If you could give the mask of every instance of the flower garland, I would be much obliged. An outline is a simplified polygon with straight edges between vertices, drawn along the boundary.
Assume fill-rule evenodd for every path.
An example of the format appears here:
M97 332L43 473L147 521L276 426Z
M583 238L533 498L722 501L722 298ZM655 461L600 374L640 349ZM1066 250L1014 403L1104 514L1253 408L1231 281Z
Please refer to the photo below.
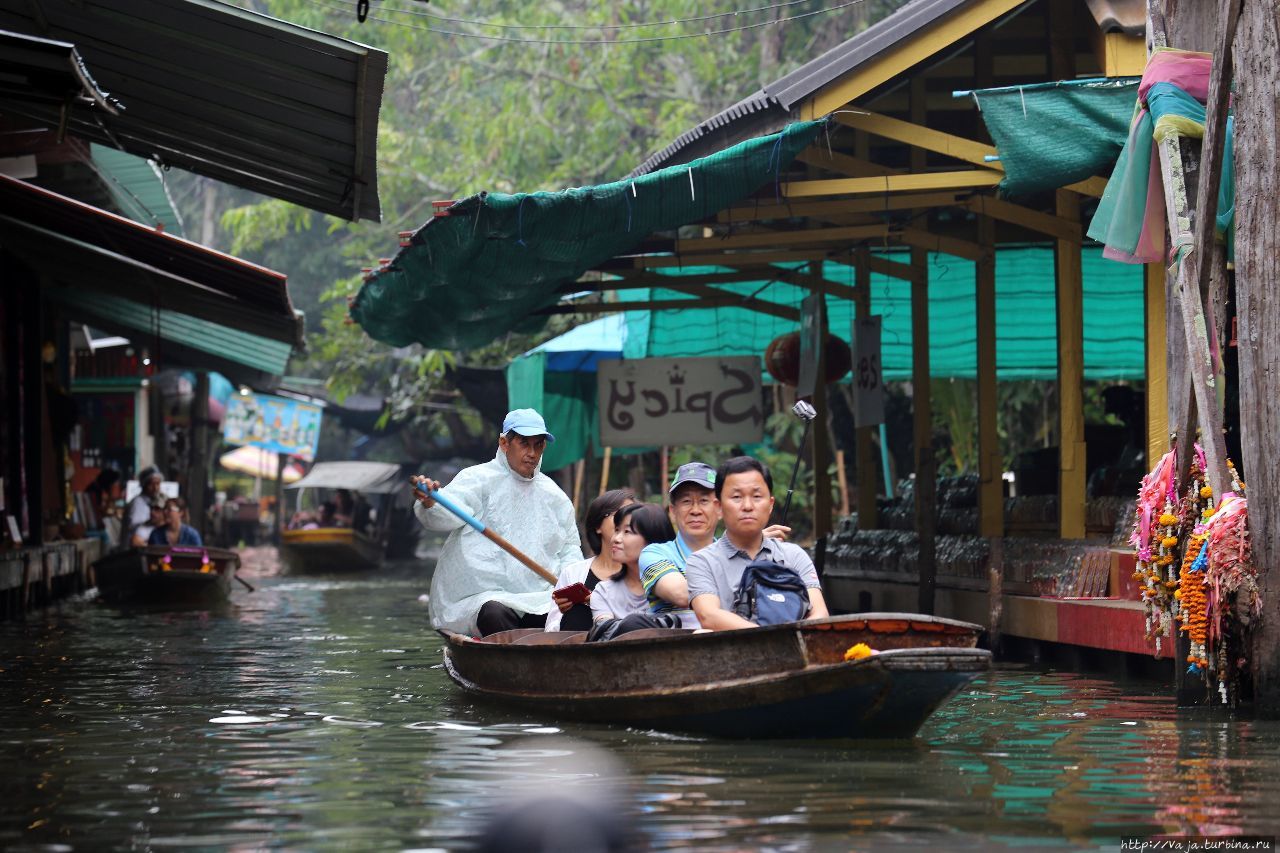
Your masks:
M1173 554L1178 542L1177 531L1180 521L1174 510L1176 447L1164 455L1150 473L1144 476L1138 494L1134 527L1130 540L1137 552L1137 564L1133 577L1141 586L1141 598L1144 605L1146 639L1154 641L1157 655L1159 655L1163 638L1172 636L1171 603L1176 582L1172 573Z

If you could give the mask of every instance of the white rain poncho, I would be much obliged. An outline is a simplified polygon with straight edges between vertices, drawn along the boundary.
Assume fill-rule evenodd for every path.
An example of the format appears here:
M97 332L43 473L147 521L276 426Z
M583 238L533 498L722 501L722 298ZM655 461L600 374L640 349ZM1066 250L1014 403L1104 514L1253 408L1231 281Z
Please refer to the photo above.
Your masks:
M415 514L426 529L442 532L451 531L441 551L430 587L429 613L433 627L475 635L477 612L486 601L497 601L524 613L545 614L554 606L551 585L438 503L430 509L415 501ZM441 492L555 575L567 564L583 560L578 527L570 500L550 478L540 472L528 479L513 471L501 450L492 461L464 469Z

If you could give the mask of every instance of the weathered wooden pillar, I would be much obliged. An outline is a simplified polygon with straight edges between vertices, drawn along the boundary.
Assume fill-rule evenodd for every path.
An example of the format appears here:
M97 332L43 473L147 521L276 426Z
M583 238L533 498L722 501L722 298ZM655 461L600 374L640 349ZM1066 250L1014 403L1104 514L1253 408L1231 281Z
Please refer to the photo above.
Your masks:
M1264 616L1254 638L1252 661L1258 712L1267 717L1280 717L1280 371L1276 367L1280 344L1280 302L1275 289L1280 279L1280 141L1276 131L1280 124L1280 48L1274 4L1246 1L1241 11L1234 50L1235 94L1236 237L1235 262L1243 474L1248 488L1249 531L1253 561L1259 569Z
M1055 246L1058 358L1059 426L1060 463L1059 468L1059 536L1064 539L1076 539L1085 537L1085 502L1086 468L1083 407L1083 319L1081 245L1077 240L1056 239ZM1073 191L1058 189L1056 201L1057 216L1072 222L1079 223L1079 197Z
M855 429L855 455L857 478L857 498L858 530L874 529L878 527L877 487L877 470L873 440L873 435L877 428L873 425ZM871 277L869 251L863 247L857 254L855 316L858 320L870 316L871 306ZM855 363L855 376L858 367Z
M1144 344L1145 352L1146 450L1146 466L1149 470L1169 448L1168 340L1166 322L1166 298L1165 271L1161 263L1145 264L1144 273L1144 295L1145 317Z
M936 568L936 470L932 437L928 287L928 255L924 250L912 249L911 263L916 272L911 285L913 420L913 433L915 457L915 523L919 546L918 568L919 574L918 611L925 614L933 614L935 605Z
M830 408L828 400L826 376L826 338L829 331L828 313L822 284L823 279L821 262L813 262L810 267L814 292L822 295L818 339L821 343L818 347L819 358L814 388L813 404L817 414L811 429L812 437L814 535L819 548L823 548L825 538L832 530L832 486L829 468L831 457L830 422Z
M187 501L191 524L205 537L208 527L206 498L208 489L209 457L209 376L206 370L197 370L195 376L194 396L191 407L191 432L189 465L187 475Z
M987 538L1003 536L1003 459L1000 446L997 423L998 399L997 395L996 322L996 254L994 221L988 216L978 216L979 243L984 255L975 265L977 354L978 457L979 479L979 534Z

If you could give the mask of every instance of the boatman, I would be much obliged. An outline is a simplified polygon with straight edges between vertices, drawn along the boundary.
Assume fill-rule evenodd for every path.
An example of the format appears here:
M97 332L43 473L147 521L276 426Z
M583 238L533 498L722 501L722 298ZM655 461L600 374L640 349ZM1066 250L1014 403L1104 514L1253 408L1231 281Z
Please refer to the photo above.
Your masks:
M539 467L547 443L554 440L540 414L532 409L518 409L507 413L494 460L462 470L443 491L445 496L556 575L564 565L582 559L580 536L570 499ZM433 627L478 636L521 627L542 628L553 600L546 582L483 535L415 488L421 483L436 491L441 484L420 475L412 478L417 503L415 513L425 529L450 533L440 553L430 587L429 611Z
M791 569L803 580L810 603L808 618L826 617L828 610L812 560L800 546L765 537L765 528L773 509L772 480L766 467L750 456L738 456L725 461L716 472L715 498L725 525L724 535L688 558L685 571L690 603L702 627L713 631L756 626L733 611L734 600L747 566L754 561L769 561Z

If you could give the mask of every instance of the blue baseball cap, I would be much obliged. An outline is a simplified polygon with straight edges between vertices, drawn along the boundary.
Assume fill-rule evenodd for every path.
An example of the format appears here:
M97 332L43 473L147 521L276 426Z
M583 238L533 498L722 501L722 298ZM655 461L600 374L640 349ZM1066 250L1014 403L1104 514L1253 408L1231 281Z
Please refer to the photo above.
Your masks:
M502 427L502 434L505 435L512 431L525 437L540 436L545 436L548 442L554 442L555 438L547 429L543 417L535 410L530 408L512 410L506 415Z

